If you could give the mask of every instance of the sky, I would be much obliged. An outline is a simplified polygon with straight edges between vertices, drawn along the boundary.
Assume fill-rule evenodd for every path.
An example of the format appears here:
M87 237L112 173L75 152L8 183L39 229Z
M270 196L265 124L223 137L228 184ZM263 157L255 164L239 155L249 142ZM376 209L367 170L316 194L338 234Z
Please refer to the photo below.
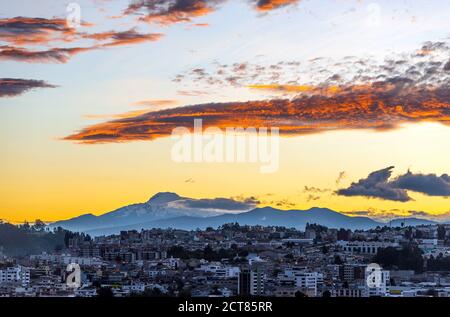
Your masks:
M0 219L17 222L39 218L48 221L70 218L85 213L101 214L122 206L147 200L157 192L168 191L196 199L222 197L285 209L307 209L315 206L326 207L350 215L364 215L384 219L396 216L414 216L445 220L450 218L450 85L450 5L449 1L279 0L178 0L110 1L106 0L60 1L0 0ZM280 134L278 170L264 174L256 162L175 162L171 152L177 141L170 136L174 128L181 126L191 129L195 118L202 118L205 128L250 127L278 127Z

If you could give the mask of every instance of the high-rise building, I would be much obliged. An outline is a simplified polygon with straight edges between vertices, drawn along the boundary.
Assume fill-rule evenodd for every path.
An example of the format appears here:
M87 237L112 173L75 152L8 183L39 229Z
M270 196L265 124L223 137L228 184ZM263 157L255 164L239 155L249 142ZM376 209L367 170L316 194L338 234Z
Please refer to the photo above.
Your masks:
M246 296L260 296L264 295L265 273L261 266L255 266L253 267L248 267L242 268L239 274L238 283L238 294Z

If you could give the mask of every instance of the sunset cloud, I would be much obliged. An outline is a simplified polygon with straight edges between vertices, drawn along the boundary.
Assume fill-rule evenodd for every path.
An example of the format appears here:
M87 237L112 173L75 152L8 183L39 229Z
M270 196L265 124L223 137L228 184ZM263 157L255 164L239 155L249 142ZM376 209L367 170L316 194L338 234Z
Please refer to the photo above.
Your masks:
M146 42L153 42L158 40L164 35L160 33L140 33L133 29L121 32L116 32L112 31L108 32L89 34L77 35L85 39L94 40L95 44L91 46L85 47L55 48L51 48L44 50L35 50L21 47L9 46L0 46L0 60L6 60L31 63L67 63L71 58L77 54L84 52L126 45L136 44Z
M76 33L74 29L67 26L65 19L59 19L57 18L51 19L28 17L15 17L13 18L0 19L0 40L8 42L15 45L34 44L46 44L53 40L69 41Z
M107 42L102 44L98 46L108 47L135 44L146 42L151 42L159 40L164 34L158 33L150 33L146 34L137 32L134 28L130 30L121 32L115 32L113 31L100 33L88 34L82 36L87 39L91 39L99 41L105 41Z
M121 142L140 140L149 140L169 136L174 128L182 126L192 129L195 118L203 118L203 127L279 127L281 135L300 135L346 129L363 129L386 130L397 128L400 124L427 121L438 122L450 124L450 89L448 85L441 87L419 87L411 86L401 81L395 83L380 82L365 86L343 87L334 95L321 95L301 96L290 100L286 99L203 104L151 112L121 120L111 121L85 128L85 129L64 139L88 143Z
M71 57L79 53L88 51L96 49L96 47L91 47L55 48L47 50L30 50L22 48L7 46L0 46L0 60L7 60L20 62L35 63L65 63L69 61Z
M169 108L175 106L179 104L179 100L167 99L150 99L148 100L143 100L133 103L134 106L147 107L155 108L156 109L160 109Z
M338 73L334 73L335 69L329 68L333 75L323 74L325 63L314 70L320 74L311 82L294 84L254 84L245 86L255 90L281 91L289 93L289 99L272 98L245 102L210 103L149 112L121 120L110 121L86 128L68 137L65 139L87 143L122 142L137 140L151 140L162 137L169 136L174 128L181 126L192 128L194 119L203 118L203 127L216 127L220 128L233 127L279 127L281 135L300 135L338 130L359 129L369 129L383 131L397 128L404 124L420 122L437 122L448 125L450 121L450 74L445 69L450 50L446 43L435 43L427 42L422 48L426 48L427 55L419 56L415 53L395 59L387 57L382 63L346 57L346 66L352 70L343 69ZM248 63L236 63L229 66L217 64L218 70L232 69L236 85L243 85L246 78L254 78L252 73L258 70ZM278 63L259 70L260 76L266 70L283 72L283 67L298 67L300 63L293 61ZM208 81L210 75L205 68L194 68L186 76ZM218 85L230 82L228 74L219 74ZM178 94L199 95L204 90L192 91L178 91ZM314 78L316 73L311 71L310 77ZM185 80L181 75L178 80Z
M255 0L256 3L255 3L257 10L262 11L269 11L277 9L286 6L296 4L300 2L300 0Z
M183 22L190 22L196 18L208 15L217 10L218 7L222 4L228 2L228 0L140 0L131 2L127 9L125 11L125 15L136 14L140 14L139 20L152 23L166 25ZM246 2L250 2L258 12L267 12L283 7L295 4L300 0L245 0ZM205 26L208 24L193 24L199 26Z
M147 0L141 0L139 1L133 1L128 7L125 12L125 14L132 14L139 13L144 15L138 19L143 21L156 23L165 25L182 22L190 22L194 18L195 18L207 15L215 11L215 7L226 0Z
M20 95L30 90L38 88L54 88L57 86L49 84L42 80L19 79L7 78L0 78L0 97L12 97Z
M49 19L29 17L16 17L10 18L0 19L0 40L9 44L0 46L0 60L8 60L20 62L37 63L66 63L70 58L79 53L105 48L149 42L157 41L164 35L160 33L140 33L134 28L123 31L111 31L96 33L90 33L82 32L67 25L66 19L58 18ZM74 47L60 47L56 42L70 43L79 42L83 40L88 40L95 41L91 46L77 45ZM44 47L38 50L29 46L38 45ZM92 25L83 21L82 26L90 26Z

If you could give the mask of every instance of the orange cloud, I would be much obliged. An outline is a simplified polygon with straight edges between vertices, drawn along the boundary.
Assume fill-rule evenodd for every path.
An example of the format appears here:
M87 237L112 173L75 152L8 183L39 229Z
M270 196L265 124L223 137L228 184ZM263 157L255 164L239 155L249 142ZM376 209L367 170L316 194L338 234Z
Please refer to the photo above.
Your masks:
M59 48L55 48L47 50L37 51L33 50L29 50L22 48L6 46L0 46L0 60L11 60L20 62L35 63L64 63L68 62L71 57L79 53L89 51L97 48L95 47L89 47Z
M84 38L91 39L99 41L110 41L100 46L107 47L118 46L125 45L134 44L151 41L157 41L164 35L160 33L154 33L144 34L140 33L133 29L127 31L117 32L113 31L83 35Z
M299 2L301 0L257 0L256 2L256 6L257 10L262 11L269 11L277 9L286 6L295 4Z
M168 25L183 22L190 22L196 18L208 15L215 11L219 5L228 1L229 0L191 0L187 1L183 0L161 0L157 1L151 0L139 0L131 3L125 11L123 15L138 14L144 15L139 18L139 20L157 24ZM301 0L251 0L250 3L253 3L256 10L265 12L277 9L286 6L298 3ZM203 23L201 24L196 24L193 26L206 26L208 25Z
M182 22L190 22L194 18L195 18L207 15L215 11L215 7L224 0L198 0L186 1L174 0L152 1L140 0L142 1L136 1L129 5L129 6L125 12L125 15L137 13L145 14L138 20L166 25Z
M10 46L0 46L0 60L11 60L20 62L37 63L66 63L75 55L83 52L114 47L118 46L136 44L144 42L151 42L159 40L164 35L159 33L147 33L149 34L140 33L133 29L120 32L113 31L100 33L88 34L77 34L81 38L94 40L97 42L93 45L88 47L56 48L52 48L45 50L31 50L26 48Z
M15 18L0 19L0 40L8 42L16 45L33 44L45 44L53 40L71 41L76 33L74 29L67 26L65 19L56 18L52 19L23 17L13 17Z
M178 101L177 100L167 99L152 99L148 100L144 100L133 103L133 105L137 106L146 107L150 107L158 109L170 107L177 105L178 105Z
M223 129L229 127L279 127L282 135L300 135L346 129L369 129L382 130L398 128L399 124L426 121L440 122L446 124L450 124L450 90L448 85L433 87L422 86L418 87L395 83L378 82L354 87L341 87L339 92L329 95L316 94L299 96L291 100L281 99L241 102L213 103L149 112L135 116L93 125L63 139L85 143L126 142L140 140L152 140L171 135L173 129L180 126L192 129L194 119L199 118L203 119L203 127L217 127Z
M331 86L317 87L306 85L288 85L270 84L268 85L250 85L246 87L257 90L266 90L271 92L292 93L292 94L307 93L307 92L314 93L330 94L337 93L341 88L337 86Z

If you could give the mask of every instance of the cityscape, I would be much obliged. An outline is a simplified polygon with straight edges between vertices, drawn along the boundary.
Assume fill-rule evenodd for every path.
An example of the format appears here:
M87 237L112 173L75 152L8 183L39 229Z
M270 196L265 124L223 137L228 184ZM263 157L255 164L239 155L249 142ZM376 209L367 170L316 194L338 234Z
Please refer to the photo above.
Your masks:
M176 229L156 229L124 231L114 235L91 237L85 234L73 233L57 227L52 234L44 224L25 225L21 230L32 236L60 235L64 244L54 246L56 250L23 256L10 256L0 247L0 297L237 297L396 297L450 297L450 226L445 224L392 227L388 225L368 230L331 229L317 224L307 224L305 230L284 227L240 225L236 223L229 223L216 228L189 231Z

